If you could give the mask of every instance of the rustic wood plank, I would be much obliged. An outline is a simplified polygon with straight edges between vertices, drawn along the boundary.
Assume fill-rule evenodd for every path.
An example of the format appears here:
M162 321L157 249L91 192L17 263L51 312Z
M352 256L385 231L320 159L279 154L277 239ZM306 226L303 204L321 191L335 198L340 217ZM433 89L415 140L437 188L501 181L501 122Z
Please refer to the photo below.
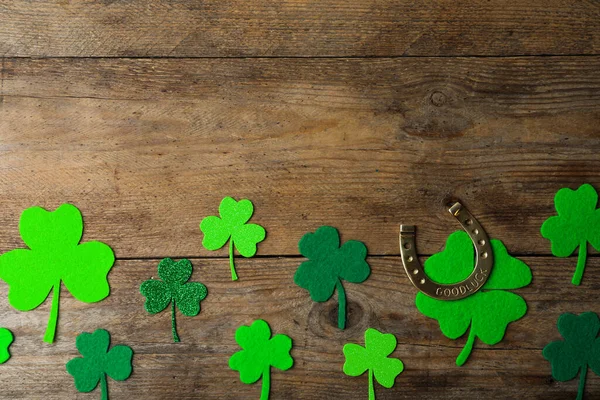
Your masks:
M544 345L560 338L555 323L562 312L600 311L595 293L600 285L600 258L592 257L584 280L580 288L569 284L574 261L549 257L523 257L535 274L532 286L515 291L526 299L530 311L525 317L509 326L505 339L493 347L478 341L468 362L461 368L455 366L454 361L466 339L451 341L442 335L435 321L422 316L414 306L415 291L404 274L398 257L377 257L369 259L373 274L364 284L346 284L351 314L346 331L336 329L336 300L318 304L311 301L307 292L293 284L293 274L302 259L294 258L251 259L239 263L241 280L230 282L227 259L194 259L194 280L205 283L209 291L198 317L177 316L181 344L171 344L170 317L168 312L151 316L143 310L143 297L137 292L141 282L156 275L157 260L119 260L109 275L112 294L100 304L77 303L63 287L61 298L58 339L53 346L42 343L49 307L48 303L31 312L18 312L8 305L6 296L0 297L0 318L2 325L12 329L17 339L11 348L13 357L2 369L0 392L5 398L74 398L76 393L71 377L64 370L65 363L77 354L73 341L79 332L105 328L113 334L113 344L126 343L135 349L134 374L127 382L109 382L109 389L114 398L148 399L153 398L257 398L261 388L242 384L227 364L228 357L238 349L233 337L236 328L259 318L267 319L276 333L285 333L293 337L295 365L289 372L273 372L273 399L320 399L367 398L367 378L348 378L340 371L343 363L342 345L348 342L362 342L363 331L370 326L395 334L400 344L394 355L404 361L406 368L393 389L376 388L378 399L416 398L441 399L457 398L474 399L488 394L497 398L560 399L575 397L577 381L561 383L551 380L550 367L540 353ZM600 395L600 378L589 373L586 392L589 399ZM76 397L83 399L99 398L98 392ZM1 282L2 292L6 293L6 285Z
M300 236L326 223L340 228L344 239L364 240L373 255L398 254L398 223L418 224L417 246L420 254L431 254L441 247L449 233L459 228L444 208L449 199L461 199L481 221L492 237L502 239L517 254L550 254L550 244L538 234L542 221L554 213L553 197L558 188L590 182L600 189L600 58L555 57L551 58L330 60L100 60L96 59L4 60L0 93L0 186L4 209L0 216L0 249L21 247L17 226L20 211L35 204L55 209L61 202L72 202L82 208L87 224L86 238L102 239L114 247L119 257L226 256L226 250L211 253L203 249L198 225L203 217L215 213L222 196L253 199L256 206L255 220L267 228L268 236L259 249L259 255L295 255Z
M600 47L600 7L596 1L565 2L560 0L536 0L525 2L518 0L462 0L450 2L442 0L292 0L281 1L261 0L207 0L200 2L192 0L129 0L77 1L55 0L30 1L20 0L1 0L0 5L0 56L141 57L336 56L511 55L598 54Z

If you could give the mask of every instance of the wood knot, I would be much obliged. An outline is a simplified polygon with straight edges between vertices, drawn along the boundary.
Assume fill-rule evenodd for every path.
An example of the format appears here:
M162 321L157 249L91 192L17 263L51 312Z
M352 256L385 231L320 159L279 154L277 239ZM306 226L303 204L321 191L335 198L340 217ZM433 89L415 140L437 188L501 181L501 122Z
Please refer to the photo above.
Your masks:
M431 104L432 104L437 107L441 107L443 105L447 102L447 97L444 93L437 91L436 91L431 94L430 98Z
M348 298L346 306L346 325L344 330L338 329L338 313L339 305L335 297L326 302L322 303L315 302L309 313L308 320L309 328L314 335L319 337L343 336L350 331L363 331L369 327L371 313L368 309L368 301L361 301L360 294L354 293L352 299Z

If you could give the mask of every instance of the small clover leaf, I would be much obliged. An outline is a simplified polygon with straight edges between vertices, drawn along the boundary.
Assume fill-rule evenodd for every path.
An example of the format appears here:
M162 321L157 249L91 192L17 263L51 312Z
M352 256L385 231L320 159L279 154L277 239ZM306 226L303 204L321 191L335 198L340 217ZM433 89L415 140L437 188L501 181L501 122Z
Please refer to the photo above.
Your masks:
M420 292L416 296L416 306L421 313L431 318L438 320L442 333L453 341L469 331L466 345L455 361L458 366L462 366L471 353L476 337L480 338L485 344L494 345L503 339L508 324L524 316L528 308L522 297L508 291L526 286L531 282L532 276L529 267L523 262L509 255L502 241L491 239L494 258L494 264L489 278L479 291L463 299L447 301L432 298ZM475 267L474 248L468 235L463 231L456 231L448 237L445 248L442 252L432 255L424 264L425 273L434 281L446 284L457 283L468 277Z
M176 262L169 258L165 258L158 264L158 275L162 280L149 279L141 284L140 289L141 294L146 297L145 308L150 314L155 314L164 310L171 303L171 311L172 333L174 342L180 341L176 328L175 311L176 305L184 316L196 316L200 311L200 303L207 295L207 289L204 284L197 282L187 282L190 278L192 274L192 265L190 261L185 259Z
M5 363L11 356L9 350L10 346L14 340L14 337L11 331L5 328L0 328L0 364Z
M600 209L596 208L598 197L596 190L590 184L583 184L575 191L568 188L562 188L555 195L554 202L558 215L550 217L541 225L541 235L551 241L551 250L553 255L559 257L568 257L579 247L577 264L575 272L572 278L572 284L580 285L585 268L587 253L587 247L588 241L596 250L600 250Z
M247 223L251 217L254 211L252 201L245 199L236 202L232 197L226 197L220 202L219 211L220 218L215 216L210 216L205 218L201 221L200 228L204 235L202 243L205 248L212 251L220 249L229 241L229 258L232 277L234 281L238 279L235 269L233 249L236 248L241 255L247 258L255 256L257 249L257 244L265 239L266 231L261 225Z
M596 375L600 375L600 338L596 336L600 330L600 321L597 314L589 311L578 316L570 313L565 313L560 316L557 323L558 330L565 340L552 342L543 348L543 355L551 364L553 377L559 381L566 381L574 379L579 372L580 376L577 399L581 400L583 396L588 365Z
M109 332L103 329L99 329L92 333L81 333L76 340L76 346L80 353L84 357L76 357L69 361L66 365L67 372L73 376L76 388L81 392L89 392L95 389L100 381L101 383L101 394L103 400L108 400L107 375L113 379L118 381L122 381L128 379L132 372L132 363L133 351L129 346L123 345L119 345L112 347L109 351L110 343L110 336Z
M346 322L346 296L342 281L344 280L354 283L360 283L366 280L370 274L370 267L366 261L367 251L366 247L362 242L351 240L340 246L340 239L337 229L329 226L321 226L313 233L306 233L299 242L299 252L310 260L301 263L294 276L294 282L299 286L309 291L312 300L319 302L327 301L337 288L339 305L338 314L338 329L344 329Z
M282 334L274 335L271 339L271 329L265 320L256 320L249 326L242 326L237 329L235 335L235 340L243 350L237 352L230 357L229 361L229 365L232 370L239 371L241 381L246 384L252 384L262 378L262 387L260 400L267 400L269 397L270 385L270 368L274 367L284 371L290 369L293 365L293 359L290 354L292 346L292 340L289 336Z
M375 395L373 381L373 377L383 386L390 389L394 384L395 378L404 370L404 366L401 360L388 357L395 349L398 342L393 334L384 334L373 328L370 328L365 331L365 346L349 343L343 346L343 351L346 360L343 367L344 374L351 376L360 376L367 370L369 374L369 400L375 400Z
M114 255L112 249L104 243L93 241L79 244L83 233L83 221L80 211L73 205L63 204L54 211L49 212L39 207L25 209L20 217L19 228L22 239L29 249L15 249L0 256L0 279L6 281L9 286L8 298L11 305L20 311L29 311L39 306L53 291L50 315L44 341L50 343L54 341L58 314L61 283L64 283L69 292L77 299L85 303L97 302L107 297L110 291L107 275L114 262Z

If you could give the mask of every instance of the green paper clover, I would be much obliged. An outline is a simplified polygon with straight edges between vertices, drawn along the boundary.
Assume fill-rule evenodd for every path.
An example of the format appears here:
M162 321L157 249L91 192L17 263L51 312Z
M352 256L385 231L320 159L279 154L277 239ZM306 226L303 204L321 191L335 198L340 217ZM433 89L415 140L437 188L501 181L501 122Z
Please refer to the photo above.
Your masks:
M559 381L566 381L574 379L580 373L577 399L581 400L583 396L588 365L596 375L600 375L600 340L597 336L600 329L600 321L597 314L589 311L578 316L570 313L565 313L560 316L557 323L558 330L565 340L552 342L543 348L543 355L551 364L553 377Z
M25 209L20 217L19 228L22 239L30 249L15 249L0 256L0 279L6 281L9 286L8 298L11 305L20 311L29 311L41 305L52 291L51 311L44 341L50 343L54 342L58 314L61 283L64 283L69 292L80 301L88 303L97 302L107 297L110 291L107 275L114 262L114 254L110 247L98 241L92 241L79 244L83 233L83 221L80 211L73 205L63 204L53 212L49 212L39 207Z
M235 335L235 340L243 350L237 352L230 357L229 361L229 365L232 370L239 371L241 381L246 384L252 384L262 378L262 387L260 400L267 400L269 397L270 385L270 368L274 367L284 371L290 369L293 365L293 359L290 354L292 346L292 340L289 336L282 334L274 335L271 339L271 331L269 325L263 320L256 320L249 326L242 326L237 329Z
M193 270L191 262L185 258L177 262L169 258L165 258L158 264L158 275L162 280L149 279L141 284L140 289L141 294L146 297L145 308L150 314L155 314L164 310L171 303L171 311L172 333L174 342L180 342L176 329L175 310L176 306L186 316L196 316L200 311L200 303L207 295L207 289L204 284L197 282L186 282L190 279Z
M132 372L132 363L133 351L129 346L123 345L119 345L112 347L109 351L110 341L110 336L109 332L103 329L99 329L92 333L81 333L76 340L76 346L80 353L84 357L76 357L69 361L66 365L67 372L73 376L76 388L80 392L89 392L95 389L100 381L101 383L101 394L103 400L108 400L107 375L117 381L122 381L128 379Z
M11 356L9 350L10 346L14 340L14 337L11 331L5 328L0 328L0 364L5 363Z
M247 224L253 213L253 205L250 200L244 199L237 202L232 197L226 197L220 202L219 211L220 218L215 216L210 216L205 218L201 221L200 228L204 235L202 243L205 248L212 251L220 249L229 241L229 255L231 274L234 281L238 279L235 269L233 252L234 246L243 257L252 257L256 254L257 248L257 244L265 239L266 232L262 226L255 224Z
M419 311L429 317L438 320L442 333L447 337L454 340L469 332L465 346L456 359L456 364L461 367L470 355L476 336L488 345L494 345L501 341L508 325L524 316L527 310L527 306L523 298L507 290L517 289L528 285L532 278L531 271L525 263L509 255L502 241L491 239L494 258L494 264L488 280L479 291L463 299L449 301L434 299L420 292L416 296L416 305ZM445 248L442 252L432 255L424 264L425 273L434 281L444 284L456 283L468 278L475 266L474 248L468 235L463 231L456 231L448 237Z
M361 242L352 240L345 243L340 247L340 240L338 232L335 228L328 226L321 226L313 233L306 233L299 242L299 250L302 255L309 259L301 264L294 275L294 282L299 286L309 291L312 301L323 302L329 300L336 288L338 292L338 329L344 329L346 322L346 296L342 281L344 280L354 283L360 283L366 280L370 274L370 267L366 261L367 251L366 246Z
M373 384L373 376L384 388L391 388L394 384L395 378L404 370L404 366L401 360L387 357L395 350L397 343L396 337L392 334L384 334L373 328L370 328L365 331L365 347L355 344L349 343L343 346L343 352L346 360L343 366L343 370L346 375L353 376L359 376L368 370L369 376L369 400L375 400L375 395Z
M587 247L588 241L596 250L600 250L600 209L596 209L598 195L595 189L589 184L583 184L575 191L568 188L562 188L555 195L554 202L558 215L546 219L541 227L541 233L543 237L551 241L551 250L553 255L559 257L568 257L579 247L577 266L571 284L580 285L585 268L587 253Z

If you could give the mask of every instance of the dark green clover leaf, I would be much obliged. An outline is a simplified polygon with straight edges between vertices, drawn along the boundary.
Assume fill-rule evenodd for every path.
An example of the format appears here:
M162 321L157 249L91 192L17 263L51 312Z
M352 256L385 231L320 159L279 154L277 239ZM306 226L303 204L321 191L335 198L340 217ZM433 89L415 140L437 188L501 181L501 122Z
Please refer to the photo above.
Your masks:
M282 334L274 335L271 339L271 330L268 324L263 320L256 320L249 326L242 326L236 330L235 339L243 350L239 351L232 355L229 361L229 365L232 370L239 371L241 381L246 384L252 384L262 378L262 387L260 400L266 400L269 398L270 386L270 371L271 366L284 371L290 369L293 365L293 359L290 354L292 346L292 340L289 336Z
M576 269L572 279L573 285L580 285L585 268L587 253L587 244L590 243L596 250L600 250L600 209L596 208L598 197L596 190L590 184L583 184L575 191L568 188L561 189L555 194L554 202L558 215L549 218L542 224L541 231L542 236L551 241L551 250L553 255L559 257L568 257L579 247L578 258Z
M309 259L301 264L295 273L294 282L299 286L309 291L312 300L318 302L327 301L337 288L339 305L338 314L338 329L344 329L346 322L346 296L342 281L344 280L354 283L360 283L366 280L370 274L370 267L366 261L367 251L366 246L361 242L352 240L345 243L340 247L340 240L338 232L335 228L328 226L322 226L313 233L306 233L299 242L299 250L301 254Z
M215 216L210 216L205 218L201 221L200 228L204 235L202 243L205 248L211 251L221 249L229 240L229 257L232 280L238 279L235 269L233 252L234 246L243 257L252 257L256 254L257 248L257 244L265 239L266 231L261 225L247 223L253 214L253 205L250 200L244 199L237 202L232 197L226 197L220 202L219 211L220 218Z
M373 383L373 377L384 387L391 388L394 384L395 378L404 370L404 366L400 359L392 358L388 356L396 349L397 341L393 334L384 334L373 328L370 328L365 331L365 346L349 343L343 346L343 351L346 360L343 367L344 374L351 376L359 376L368 370L369 378L369 400L375 400L375 395Z
M447 337L454 340L462 336L469 330L467 341L464 348L456 359L456 364L460 366L464 364L471 353L476 336L486 344L493 345L502 340L509 323L517 320L524 316L528 308L522 297L508 291L526 286L531 282L532 276L529 267L523 262L509 255L502 241L491 239L491 245L493 250L494 264L489 278L480 290L466 298L452 301L438 300L419 292L416 297L416 305L419 311L429 317L438 320L442 333ZM457 283L467 278L475 267L475 255L473 245L468 235L463 231L456 231L449 236L444 250L431 256L424 264L425 273L434 281L444 284Z
M101 394L103 400L108 400L107 375L117 381L122 381L128 379L132 372L132 363L133 351L129 346L123 345L114 346L109 351L110 343L110 335L108 331L101 329L97 329L93 334L85 332L79 335L76 340L76 346L80 353L84 357L77 357L71 360L66 364L66 368L69 374L73 376L77 390L81 392L89 392L95 389L100 381L101 384Z
M171 303L171 318L173 339L175 343L180 341L176 330L175 311L176 305L184 316L196 316L200 311L200 303L207 295L207 289L204 284L197 282L187 282L191 277L193 268L191 262L185 258L177 262L169 258L165 258L158 264L158 275L162 280L149 279L141 284L140 289L141 294L146 297L145 308L149 313L154 314L162 311Z
M597 314L589 311L578 316L570 313L564 313L559 317L557 325L559 332L565 340L552 342L543 349L543 355L551 364L553 377L559 381L566 381L574 379L578 374L580 375L577 398L579 400L583 399L587 370L589 366L595 374L600 375L600 340L597 336L600 329L600 321Z

